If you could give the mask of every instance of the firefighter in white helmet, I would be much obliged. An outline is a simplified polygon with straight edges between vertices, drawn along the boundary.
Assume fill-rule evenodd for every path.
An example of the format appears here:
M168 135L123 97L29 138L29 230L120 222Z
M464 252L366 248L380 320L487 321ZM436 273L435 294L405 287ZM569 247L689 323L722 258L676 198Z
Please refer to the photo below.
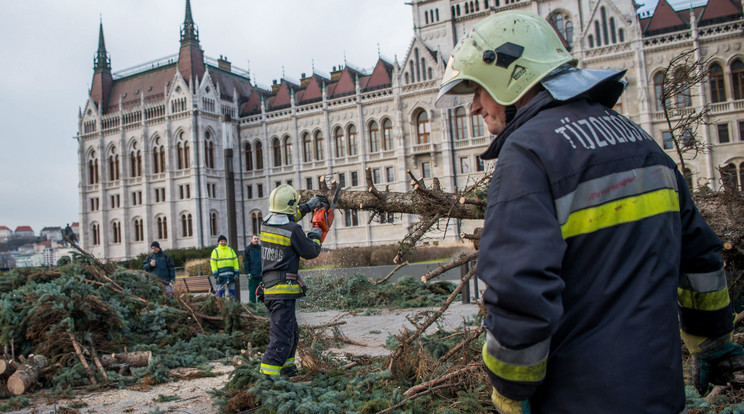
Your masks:
M299 330L295 313L295 301L305 296L306 286L298 273L300 258L311 259L319 255L321 248L321 229L314 227L306 235L298 221L305 215L321 204L320 200L314 197L304 204L299 205L299 196L292 186L285 184L277 187L270 194L270 214L263 222L260 235L262 260L262 285L263 291L259 296L269 311L270 319L270 341L263 356L259 371L270 380L280 375L291 377L297 374L295 363L295 353L299 339Z
M483 360L493 388L492 400L501 413L681 413L686 411L679 329L695 361L693 383L702 396L707 393L710 383L723 384L744 366L744 350L731 342L732 312L721 255L721 242L699 214L676 164L643 129L611 109L624 89L623 71L579 69L553 28L540 16L524 12L503 12L487 17L472 28L454 49L448 63L437 102L439 108L471 104L471 114L482 116L494 139L480 158L497 160L490 186L477 270L477 276L488 285L483 298L488 312L484 322L487 340L483 347Z

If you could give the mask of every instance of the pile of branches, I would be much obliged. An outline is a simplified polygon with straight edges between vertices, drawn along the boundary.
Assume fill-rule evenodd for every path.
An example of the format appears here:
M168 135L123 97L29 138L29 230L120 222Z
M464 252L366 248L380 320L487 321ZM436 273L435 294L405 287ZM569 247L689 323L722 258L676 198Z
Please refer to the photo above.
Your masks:
M173 296L165 295L161 283L151 280L146 273L121 269L101 264L90 256L78 256L74 262L54 270L33 270L19 269L0 275L0 342L3 346L2 360L11 368L20 369L27 358L45 362L35 373L39 377L26 380L19 393L38 386L52 389L52 395L70 394L73 387L82 388L129 385L143 382L149 385L169 381L169 369L184 366L199 366L213 360L230 359L249 343L263 347L268 341L268 321L258 312L266 312L261 306L252 311L239 303L209 296L196 297L180 291ZM121 361L134 355L145 356L144 362ZM7 388L4 379L0 377L0 389Z

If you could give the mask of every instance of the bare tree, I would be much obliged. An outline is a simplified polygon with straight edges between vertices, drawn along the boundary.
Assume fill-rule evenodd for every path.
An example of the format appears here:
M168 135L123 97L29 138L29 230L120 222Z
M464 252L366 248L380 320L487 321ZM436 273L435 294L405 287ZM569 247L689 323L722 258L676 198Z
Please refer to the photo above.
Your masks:
M710 148L708 143L698 138L698 131L701 126L706 126L711 124L709 103L699 108L691 107L693 97L698 96L693 90L701 90L700 86L708 81L710 59L701 58L697 48L684 51L670 60L663 72L663 82L658 86L657 96L661 103L669 130L670 138L679 159L682 172L687 176L687 171L685 163L686 157L693 160L698 154L707 152Z

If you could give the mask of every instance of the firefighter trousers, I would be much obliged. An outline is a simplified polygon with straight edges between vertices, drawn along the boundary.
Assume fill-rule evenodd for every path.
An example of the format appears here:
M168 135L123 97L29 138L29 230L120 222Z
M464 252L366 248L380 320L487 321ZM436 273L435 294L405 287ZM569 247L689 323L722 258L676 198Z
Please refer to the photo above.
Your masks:
M264 303L269 312L270 320L270 341L263 356L260 368L260 373L270 376L284 375L290 377L296 375L297 371L295 364L295 354L299 339L299 329L295 312L295 305L296 299L265 299Z

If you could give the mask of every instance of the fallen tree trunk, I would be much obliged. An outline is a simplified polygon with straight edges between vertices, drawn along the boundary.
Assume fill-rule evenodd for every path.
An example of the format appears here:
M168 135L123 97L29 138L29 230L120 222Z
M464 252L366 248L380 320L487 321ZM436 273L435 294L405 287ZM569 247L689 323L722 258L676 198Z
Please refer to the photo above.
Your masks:
M123 365L131 367L144 367L149 365L152 355L151 351L138 351L134 352L127 352L116 354L102 355L100 359L102 366L107 369L117 368Z
M17 367L16 363L10 360L2 359L0 359L0 376L4 376L6 377L10 375Z
M11 375L7 382L7 389L15 396L21 395L27 391L32 386L38 382L39 377L44 369L48 366L47 359L41 355L30 355L26 360L24 364L20 366L16 372Z

